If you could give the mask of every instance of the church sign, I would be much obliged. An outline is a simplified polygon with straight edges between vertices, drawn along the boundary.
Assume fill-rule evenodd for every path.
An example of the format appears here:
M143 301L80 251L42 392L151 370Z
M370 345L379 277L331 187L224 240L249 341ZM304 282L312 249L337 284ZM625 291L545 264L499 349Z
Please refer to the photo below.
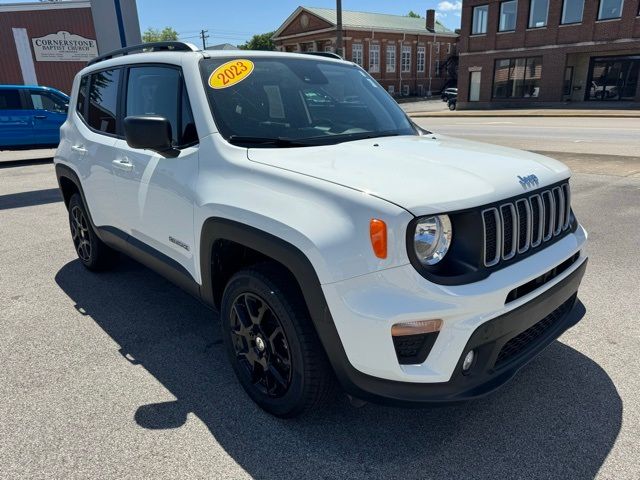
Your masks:
M96 40L87 38L64 31L60 31L54 34L49 34L43 37L31 38L36 60L41 61L85 62L90 60L98 55L97 44Z

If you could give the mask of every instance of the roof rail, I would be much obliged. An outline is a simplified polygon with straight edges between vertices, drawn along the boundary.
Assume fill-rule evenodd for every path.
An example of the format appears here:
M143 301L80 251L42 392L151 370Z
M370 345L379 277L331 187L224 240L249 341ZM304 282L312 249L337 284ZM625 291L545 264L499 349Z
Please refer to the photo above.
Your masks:
M332 52L323 52L309 51L307 52L301 52L302 54L318 56L335 59L341 60L345 60L341 56L336 53Z
M116 50L110 52L99 56L89 61L87 65L91 65L119 56L123 56L132 53L152 52L163 51L181 52L192 51L200 51L194 44L176 41L163 41L161 42L152 42L131 46Z

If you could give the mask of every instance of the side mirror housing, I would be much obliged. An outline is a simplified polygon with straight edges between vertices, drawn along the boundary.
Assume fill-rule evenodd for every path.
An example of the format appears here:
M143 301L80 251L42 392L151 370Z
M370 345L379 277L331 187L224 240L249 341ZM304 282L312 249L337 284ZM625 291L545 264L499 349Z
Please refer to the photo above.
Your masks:
M170 122L166 118L158 116L129 116L124 119L124 128L125 138L129 146L133 148L153 150L166 156L174 156L175 150L172 146L172 130Z

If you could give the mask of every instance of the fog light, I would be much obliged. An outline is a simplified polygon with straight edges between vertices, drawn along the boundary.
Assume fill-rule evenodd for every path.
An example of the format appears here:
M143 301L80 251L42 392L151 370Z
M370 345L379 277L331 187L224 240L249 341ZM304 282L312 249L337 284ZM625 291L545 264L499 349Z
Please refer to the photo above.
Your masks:
M471 367L472 366L475 359L475 350L470 350L465 357L463 362L462 369L464 373L468 372Z

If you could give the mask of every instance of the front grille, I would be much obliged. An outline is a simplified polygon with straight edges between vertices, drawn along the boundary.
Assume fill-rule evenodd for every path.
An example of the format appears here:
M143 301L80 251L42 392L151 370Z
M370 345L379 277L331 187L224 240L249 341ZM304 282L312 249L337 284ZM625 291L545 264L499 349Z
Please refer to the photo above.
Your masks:
M510 360L520 355L537 344L544 336L547 332L560 322L571 309L575 301L576 293L571 298L536 324L516 336L507 342L502 348L495 363L496 368Z
M485 209L482 213L484 232L484 266L490 267L514 257L553 239L569 229L571 216L570 193L569 184L565 183L551 189L545 190L525 198L521 198L514 202L506 202L498 206Z

